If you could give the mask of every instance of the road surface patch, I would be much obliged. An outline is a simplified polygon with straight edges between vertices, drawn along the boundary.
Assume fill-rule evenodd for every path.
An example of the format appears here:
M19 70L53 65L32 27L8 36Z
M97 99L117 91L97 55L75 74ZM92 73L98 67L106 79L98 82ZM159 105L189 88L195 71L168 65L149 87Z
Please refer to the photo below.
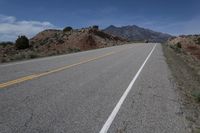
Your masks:
M92 61L100 59L104 57L109 56L115 53L119 52L121 51L116 51L118 52L110 52L100 56L84 60L80 62L70 65L69 65L62 67L47 71L48 72L37 73L39 74L34 74L27 76L23 77L13 80L2 83L0 83L0 89L3 88L16 84L26 81L38 78L44 76L54 73L70 68L76 66Z
M128 87L125 91L116 105L112 112L108 118L100 131L100 133L107 133L108 130L117 114L120 108L124 101L131 89L137 78L141 72L143 68L153 52L157 44L155 44L151 51L148 55L146 59L145 60L136 74L133 78Z

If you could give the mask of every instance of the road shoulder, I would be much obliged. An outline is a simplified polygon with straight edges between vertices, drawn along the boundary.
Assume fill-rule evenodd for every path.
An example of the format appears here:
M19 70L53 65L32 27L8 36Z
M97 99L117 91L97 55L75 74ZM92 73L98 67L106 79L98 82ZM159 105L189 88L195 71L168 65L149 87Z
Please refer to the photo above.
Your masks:
M200 75L198 75L197 69L194 68L194 63L190 62L188 62L190 58L183 55L177 53L170 48L164 45L163 46L163 51L166 58L166 61L170 69L173 76L173 79L177 88L178 94L180 95L179 99L181 102L181 111L182 109L181 115L183 115L185 120L187 121L187 128L189 128L190 132L195 133L200 133L200 105L197 101L193 95L196 91L200 90Z

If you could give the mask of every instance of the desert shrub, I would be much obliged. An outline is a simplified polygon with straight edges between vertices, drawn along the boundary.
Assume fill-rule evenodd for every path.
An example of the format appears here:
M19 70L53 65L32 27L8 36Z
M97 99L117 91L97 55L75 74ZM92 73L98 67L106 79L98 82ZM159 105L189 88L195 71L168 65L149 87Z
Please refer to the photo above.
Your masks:
M69 26L67 28L66 26L63 30L63 32L67 32L73 30L73 28Z
M17 53L19 54L15 54L12 58L11 60L21 60L26 58L26 55L23 53Z
M13 42L0 42L0 46L1 46L5 47L9 45L13 45Z
M73 52L77 52L82 51L78 48L68 48L68 50L71 54Z
M200 44L200 36L199 38L197 38L196 42L199 46Z
M170 47L171 48L175 51L179 53L181 52L181 49L177 46L179 45L169 45Z
M180 42L179 42L176 44L177 48L182 48L182 46Z
M99 26L95 25L93 26L92 27L92 28L98 30L99 28Z
M193 97L199 102L200 102L200 91L194 91L192 94Z
M26 58L30 58L31 59L39 57L39 55L35 52L30 52L26 54Z
M28 38L25 36L19 36L17 40L16 41L15 45L17 49L25 49L30 47Z

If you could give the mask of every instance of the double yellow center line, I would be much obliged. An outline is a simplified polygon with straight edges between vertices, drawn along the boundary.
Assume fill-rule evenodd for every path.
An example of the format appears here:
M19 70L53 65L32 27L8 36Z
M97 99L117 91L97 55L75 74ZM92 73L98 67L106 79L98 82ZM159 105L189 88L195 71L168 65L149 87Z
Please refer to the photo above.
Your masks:
M47 71L48 72L37 73L39 74L34 74L27 76L23 77L13 80L2 83L0 83L0 88L3 88L16 84L26 81L38 78L43 76L47 76L46 75L61 71L72 67L77 66L81 64L82 64L92 61L105 57L111 55L115 53L118 53L116 52L109 52L111 53L104 54L104 55L93 58L87 59L77 63L70 65L69 65L62 67Z

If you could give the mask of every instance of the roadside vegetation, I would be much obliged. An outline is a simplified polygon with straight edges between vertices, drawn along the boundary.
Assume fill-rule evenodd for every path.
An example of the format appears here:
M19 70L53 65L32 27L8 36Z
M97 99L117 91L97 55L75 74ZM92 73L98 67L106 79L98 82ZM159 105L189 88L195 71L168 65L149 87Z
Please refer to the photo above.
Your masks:
M25 36L19 36L16 41L15 44L16 48L20 50L21 49L26 49L30 47L29 43L29 39Z
M40 56L41 55L38 55L36 51L31 51L29 50L31 47L29 43L29 39L25 36L19 36L16 40L16 42L15 43L11 42L1 42L0 45L0 52L1 50L0 59L1 59L0 62L4 63L5 62L21 60L30 59L36 58Z
M9 45L14 45L14 43L12 42L0 42L0 46L5 47Z
M73 30L73 28L69 26L67 28L66 26L63 30L63 32L68 32Z
M193 97L199 102L200 102L200 91L194 91L192 94Z

